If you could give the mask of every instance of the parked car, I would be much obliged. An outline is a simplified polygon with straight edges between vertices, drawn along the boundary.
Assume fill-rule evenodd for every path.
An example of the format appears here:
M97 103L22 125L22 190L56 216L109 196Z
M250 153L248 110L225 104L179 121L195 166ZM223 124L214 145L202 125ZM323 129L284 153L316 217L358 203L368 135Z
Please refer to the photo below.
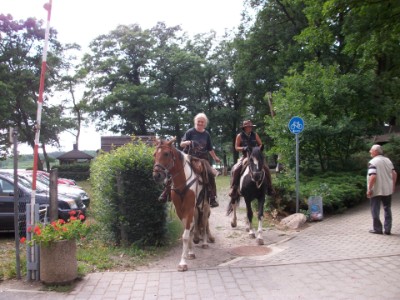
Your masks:
M61 184L67 185L76 186L76 184L75 180L72 179L62 178L59 177L58 179L58 183ZM50 174L47 172L39 170L37 170L37 174L39 175L39 174L48 178L48 179L50 178Z
M0 173L0 231L14 231L14 179L12 174L8 173ZM19 196L18 194L19 203L18 207L19 215L19 227L21 232L24 232L26 224L26 205L30 204L32 192L31 185L28 181L19 178L18 182ZM70 218L70 213L72 210L79 211L83 214L85 214L85 210L80 210L74 199L66 197L58 197L58 218L62 219L66 221ZM49 195L47 192L43 192L41 189L37 189L35 195L35 200L39 207L40 211L42 212L41 217L46 218L44 215L48 215L48 210L50 203Z
M77 203L79 207L79 202L82 202L88 208L90 204L90 199L88 194L80 187L76 185L62 184L58 183L57 187L59 195L62 195L74 198L78 203ZM46 186L45 189L49 190L50 186L50 180L48 176L44 175L45 172L37 172L37 181ZM29 170L23 171L19 170L17 173L28 178L32 180L33 171Z
M81 203L83 203L85 207L89 207L90 201L89 195L80 187L76 185L61 183L59 179L57 188L58 190L58 194L68 197L72 197L77 203L80 209L83 209ZM37 179L36 184L40 186L42 190L49 191L50 185L49 173L42 171L37 170ZM23 177L32 182L33 171L31 170L18 169L18 175ZM9 173L13 174L14 170L12 169L0 169L0 172Z

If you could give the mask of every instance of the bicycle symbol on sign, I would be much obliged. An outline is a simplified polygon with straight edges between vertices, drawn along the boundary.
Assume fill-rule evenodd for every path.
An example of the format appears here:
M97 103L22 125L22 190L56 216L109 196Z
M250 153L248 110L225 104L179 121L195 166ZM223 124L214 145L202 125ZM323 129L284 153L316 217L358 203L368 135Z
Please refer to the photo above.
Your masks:
M292 132L293 131L297 131L300 130L300 132L303 128L303 125L298 121L296 121L292 123L290 128Z

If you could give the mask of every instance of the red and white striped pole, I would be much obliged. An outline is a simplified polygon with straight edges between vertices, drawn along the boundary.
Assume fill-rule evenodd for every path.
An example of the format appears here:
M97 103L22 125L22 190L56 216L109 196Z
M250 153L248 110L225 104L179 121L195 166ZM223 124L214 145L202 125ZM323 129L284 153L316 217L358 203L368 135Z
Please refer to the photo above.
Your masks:
M39 139L40 135L41 120L43 100L43 96L45 79L45 75L47 67L47 53L49 34L52 3L52 0L48 0L50 1L43 6L48 11L47 21L47 25L45 33L45 42L43 50L41 70L40 80L39 93L37 104L37 119L35 127L35 135L34 156L33 169L32 192L31 199L31 206L32 208L31 213L32 216L33 212L33 207L35 203L36 185L37 174L38 158ZM35 220L32 217L31 220Z
M47 24L45 32L45 38L42 59L41 72L40 77L39 94L37 104L37 115L35 129L35 135L34 156L33 169L32 188L31 199L30 220L29 225L33 225L36 223L35 216L35 207L37 171L38 165L38 154L40 133L41 123L41 119L43 102L43 98L45 79L45 75L47 67L47 52L49 36L50 27L50 23L52 4L52 0L49 0L49 2L44 4L44 9L47 10ZM36 246L29 249L27 255L28 280L33 279L40 280L39 269L36 267L39 263L38 251L34 250L38 248ZM26 233L29 241L31 238L31 233ZM32 269L28 266L35 265ZM38 263L31 263L36 262Z

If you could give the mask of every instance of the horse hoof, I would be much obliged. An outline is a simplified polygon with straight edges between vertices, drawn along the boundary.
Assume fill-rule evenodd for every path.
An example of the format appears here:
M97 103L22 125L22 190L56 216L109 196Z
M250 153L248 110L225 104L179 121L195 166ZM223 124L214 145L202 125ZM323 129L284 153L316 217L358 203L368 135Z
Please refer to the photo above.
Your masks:
M208 237L208 243L214 243L215 242L215 238L213 237Z
M187 271L188 269L187 265L179 265L178 267L178 271L181 272Z
M193 239L193 243L196 244L198 244L200 240L201 239Z
M204 249L208 249L209 247L209 245L207 244L203 244L202 247Z
M188 256L188 260L189 258L191 260L196 258L195 254L193 253L194 254L189 254Z
M264 245L264 240L260 238L257 239L257 244L261 246L262 245Z
M237 223L235 222L231 222L231 226L232 228L236 228L237 227Z
M250 238L254 239L256 237L254 233L250 233L249 236Z

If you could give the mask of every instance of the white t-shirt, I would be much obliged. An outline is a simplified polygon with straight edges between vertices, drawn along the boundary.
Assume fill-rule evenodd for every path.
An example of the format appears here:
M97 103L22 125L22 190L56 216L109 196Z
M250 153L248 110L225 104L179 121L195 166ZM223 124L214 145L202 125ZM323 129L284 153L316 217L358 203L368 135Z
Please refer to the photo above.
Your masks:
M390 159L379 154L369 161L368 167L367 182L368 184L368 177L371 175L376 175L376 181L372 189L373 193L372 196L385 196L393 194L393 184L392 171L394 167Z

